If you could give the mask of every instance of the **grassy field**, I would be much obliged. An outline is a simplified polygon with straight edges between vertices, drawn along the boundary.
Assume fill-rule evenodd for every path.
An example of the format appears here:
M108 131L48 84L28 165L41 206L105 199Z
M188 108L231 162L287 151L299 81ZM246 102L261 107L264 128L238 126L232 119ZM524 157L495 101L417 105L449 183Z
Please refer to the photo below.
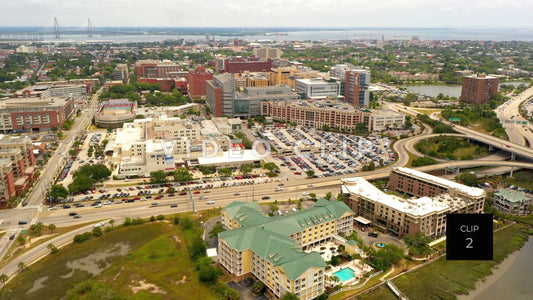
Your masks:
M413 110L423 114L429 115L433 113L443 111L440 109L428 109L416 108L412 108Z
M533 190L533 171L529 170L522 170L513 173L513 178L508 177L508 176L503 179L503 181L512 185Z
M167 233L159 236L135 251L115 261L112 266L92 280L115 291L121 296L131 299L212 299L217 298L216 294L206 286L199 284L198 275L193 262L189 260L186 241L180 227L168 225ZM152 292L159 288L162 293L152 293L148 291L149 288L134 293L131 287L140 286L141 282L151 284Z
M422 153L429 156L443 159L447 158L455 160L459 159L473 159L485 156L489 153L486 148L468 142L460 138L445 136L437 136L428 139L419 141L415 146L416 149Z
M494 234L494 261L447 261L443 258L427 266L405 275L399 277L393 280L394 284L410 299L456 299L456 294L466 294L470 290L474 289L476 281L491 274L491 269L510 254L519 249L524 244L527 239L527 231L524 226L517 225L513 225ZM366 299L380 299L371 292Z

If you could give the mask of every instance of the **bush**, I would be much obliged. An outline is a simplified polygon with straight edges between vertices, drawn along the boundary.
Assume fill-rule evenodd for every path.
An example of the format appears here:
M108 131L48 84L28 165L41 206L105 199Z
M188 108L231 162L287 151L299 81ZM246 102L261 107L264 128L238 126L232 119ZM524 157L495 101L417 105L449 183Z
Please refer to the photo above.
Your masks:
M155 217L153 216L150 217L150 222L154 222L155 221Z
M76 243L82 243L92 238L92 233L90 232L84 232L86 233L76 235L73 240Z
M157 218L157 220L165 220L165 219L164 215L158 215Z
M212 287L213 289L218 295L224 299L229 300L237 300L241 299L239 294L236 290L231 288L225 284L220 282L216 282Z
M100 237L103 233L101 228L99 227L95 227L94 229L93 227L92 234L92 235L96 237Z
M177 216L176 215L173 219L174 226L175 225L179 225L180 221L180 218Z

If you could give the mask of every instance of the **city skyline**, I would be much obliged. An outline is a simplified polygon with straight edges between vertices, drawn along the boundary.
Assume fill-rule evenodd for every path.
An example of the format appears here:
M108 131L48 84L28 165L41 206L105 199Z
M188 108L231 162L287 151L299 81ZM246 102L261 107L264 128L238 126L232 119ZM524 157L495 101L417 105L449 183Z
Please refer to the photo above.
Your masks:
M53 27L53 18L57 16L60 26L86 27L89 17L95 27L117 26L128 27L281 27L404 27L531 27L528 17L528 12L533 10L533 3L529 1L471 1L466 7L463 1L455 0L437 3L425 0L402 1L390 0L373 1L355 0L312 1L294 0L283 1L275 0L259 3L253 6L242 0L220 0L176 1L170 7L167 1L157 0L148 2L119 0L111 2L100 0L90 2L76 0L65 2L56 0L23 0L15 2L4 3L0 18L0 26L34 26ZM16 15L16 11L24 13Z

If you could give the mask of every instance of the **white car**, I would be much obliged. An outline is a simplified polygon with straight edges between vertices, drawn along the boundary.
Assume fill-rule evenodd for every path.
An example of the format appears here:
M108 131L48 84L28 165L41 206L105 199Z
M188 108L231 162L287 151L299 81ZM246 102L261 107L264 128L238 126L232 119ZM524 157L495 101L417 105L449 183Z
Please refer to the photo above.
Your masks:
M50 211L53 210L57 210L57 207L56 206L52 206L51 207L50 206L48 210Z
M281 191L283 191L283 188L281 187L277 187L275 190L276 192Z
M103 227L105 225L104 222L99 222L95 224L94 227L94 228Z
M307 196L310 194L308 192L304 192L303 191L302 196Z
M206 204L215 204L215 201L211 200L207 201L206 200Z
M313 187L313 184L307 184L307 187Z

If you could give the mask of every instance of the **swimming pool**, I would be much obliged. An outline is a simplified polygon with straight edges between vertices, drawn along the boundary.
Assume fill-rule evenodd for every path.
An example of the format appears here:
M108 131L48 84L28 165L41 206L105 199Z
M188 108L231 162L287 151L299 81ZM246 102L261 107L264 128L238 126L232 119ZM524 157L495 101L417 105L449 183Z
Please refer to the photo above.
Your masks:
M354 271L350 268L345 268L341 270L334 273L333 275L339 278L343 282L351 279L355 277L354 275Z

